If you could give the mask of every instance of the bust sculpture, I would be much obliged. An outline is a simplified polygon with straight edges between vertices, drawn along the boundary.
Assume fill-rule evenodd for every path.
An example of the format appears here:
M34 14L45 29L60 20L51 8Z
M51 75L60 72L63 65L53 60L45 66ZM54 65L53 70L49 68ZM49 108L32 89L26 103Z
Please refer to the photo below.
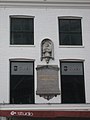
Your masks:
M41 60L45 59L47 64L48 63L49 63L50 58L51 59L54 59L53 54L53 44L51 40L49 39L44 39L41 43Z

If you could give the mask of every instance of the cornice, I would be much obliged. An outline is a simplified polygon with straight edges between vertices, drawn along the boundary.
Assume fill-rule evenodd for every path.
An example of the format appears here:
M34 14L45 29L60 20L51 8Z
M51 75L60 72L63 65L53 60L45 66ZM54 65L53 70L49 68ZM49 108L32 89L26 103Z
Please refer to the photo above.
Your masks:
M87 7L85 8L90 7L90 0L0 0L0 7L5 7L3 6L11 7L15 7L13 6L18 7L18 6L21 7L25 6L23 7L27 6L26 7L30 6L35 7L33 6L37 7L35 6L40 7L40 6L42 7L46 6L44 7Z
M57 3L61 2L65 3L66 2L70 3L70 2L74 3L73 2L75 3L76 2L80 3L85 2L83 3L90 2L90 0L0 0L0 2L51 2L49 3L55 2L53 3L59 2Z

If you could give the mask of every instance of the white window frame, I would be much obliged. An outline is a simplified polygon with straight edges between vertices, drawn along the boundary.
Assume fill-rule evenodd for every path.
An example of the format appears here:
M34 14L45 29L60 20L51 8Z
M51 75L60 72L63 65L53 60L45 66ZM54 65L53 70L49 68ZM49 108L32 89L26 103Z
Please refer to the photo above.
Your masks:
M85 69L84 70L85 66L84 68L85 60L86 59L59 59L60 72L60 87L61 85L61 62L78 62L76 63L81 62L82 62L83 66L83 73L84 79L83 77L84 81L84 87L85 97L84 95L85 99L85 104L86 102L86 97L85 84L85 71L84 73ZM76 103L75 102L75 104L76 104Z
M59 48L84 48L83 35L83 28L82 19L84 18L77 16L59 16L58 19L58 40ZM82 45L60 45L59 42L59 19L81 19L81 25L82 37Z
M18 45L18 44L17 45L16 44L14 45L14 44L10 44L10 37L11 35L9 36L9 47L35 47L35 37L34 37L34 44L33 45ZM29 15L11 15L9 16L9 22L11 18L35 18L35 16L29 16ZM35 29L34 29L34 36L35 36ZM9 29L10 33L11 34L11 29ZM9 23L11 24L10 22ZM9 26L11 26L9 25ZM10 28L10 27L9 27Z

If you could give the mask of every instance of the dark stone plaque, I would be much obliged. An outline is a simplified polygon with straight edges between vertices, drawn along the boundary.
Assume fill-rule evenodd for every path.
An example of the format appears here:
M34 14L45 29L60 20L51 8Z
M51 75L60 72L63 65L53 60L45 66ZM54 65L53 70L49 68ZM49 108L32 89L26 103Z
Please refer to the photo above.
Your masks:
M58 71L59 69L57 65L51 65L39 66L38 64L37 69L37 93L36 91L37 95L43 96L41 95L52 95L56 96L60 94L58 76Z

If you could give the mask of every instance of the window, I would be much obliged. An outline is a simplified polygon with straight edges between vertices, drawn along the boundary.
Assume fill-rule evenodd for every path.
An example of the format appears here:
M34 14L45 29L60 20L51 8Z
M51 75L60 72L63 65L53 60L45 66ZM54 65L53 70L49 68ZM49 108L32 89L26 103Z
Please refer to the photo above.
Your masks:
M10 103L13 104L34 104L34 62L32 61L10 61Z
M26 17L19 17L11 16L10 19L10 44L13 45L34 45L34 18Z
M71 19L66 17L67 18L59 18L59 45L74 45L72 46L78 45L82 45L82 35L81 22L81 18L76 18L78 19L72 18Z
M81 61L63 61L59 62L61 63L61 99L62 103L85 103L85 97L84 82L84 73L83 62Z

